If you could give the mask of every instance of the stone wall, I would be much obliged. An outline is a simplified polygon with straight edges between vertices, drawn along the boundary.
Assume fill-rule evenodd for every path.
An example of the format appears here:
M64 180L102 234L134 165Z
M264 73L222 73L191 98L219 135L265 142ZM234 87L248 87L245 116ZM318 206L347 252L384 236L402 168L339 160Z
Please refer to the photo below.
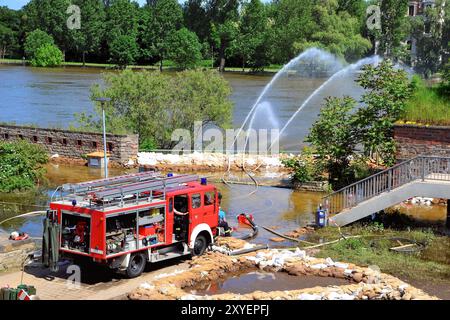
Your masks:
M450 126L430 126L408 125L396 125L394 129L394 136L397 147L397 156L398 160L405 160L420 155L427 155L446 156L450 157Z
M103 136L101 133L79 132L66 130L28 127L8 125L0 125L0 139L4 141L11 141L19 139L23 139L40 145L46 149L50 155L58 154L59 156L76 159L83 158L86 154L97 151L103 151ZM116 162L125 163L130 159L136 159L138 151L138 135L119 135L107 134L107 149L110 154L110 160Z
M13 241L9 240L4 236L0 234L0 272L5 271L13 270L17 270L21 268L23 263L29 254L30 254L36 250L36 246L33 240L29 239L21 241Z

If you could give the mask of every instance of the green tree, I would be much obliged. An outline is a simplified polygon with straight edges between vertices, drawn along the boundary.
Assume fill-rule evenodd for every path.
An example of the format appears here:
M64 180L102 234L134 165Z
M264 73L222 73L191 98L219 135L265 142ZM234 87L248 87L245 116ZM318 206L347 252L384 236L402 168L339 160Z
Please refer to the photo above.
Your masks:
M231 92L229 84L215 70L203 71L195 70L180 72L174 75L168 75L157 72L134 72L130 70L125 70L117 74L104 74L105 89L97 85L92 88L92 98L103 96L113 99L106 107L107 131L117 133L139 133L140 142L153 141L150 145L162 148L172 148L176 142L171 141L171 135L175 129L187 129L193 132L195 121L202 121L206 124L213 124L223 128L228 127L231 123L233 105L228 98ZM81 127L101 131L102 125L98 118L101 113L101 106L97 104L95 108L97 115L78 114L77 118Z
M202 43L207 41L210 33L210 21L208 18L206 9L204 4L205 0L188 0L184 3L183 7L184 25L191 31L195 32L199 38Z
M39 29L47 33L52 36L57 46L63 50L64 52L71 49L73 41L73 32L67 28L67 20L69 16L66 12L68 8L71 4L71 0L31 0L24 8L25 31L28 32Z
M99 0L73 0L73 4L79 6L81 11L81 30L73 30L73 43L72 45L75 51L82 54L83 65L85 65L86 59L86 54L98 52L100 49L105 32L104 23L105 25L106 16L103 3Z
M380 41L379 50L382 55L395 61L405 59L407 49L404 42L408 35L409 31L409 26L407 16L406 17L408 6L408 0L382 0L380 4L381 14L381 32L378 33L378 40Z
M122 67L133 64L135 63L136 59L139 55L139 48L136 42L134 37L129 35L119 35L113 39L113 40L110 44L110 62L117 64Z
M393 136L393 129L394 123L400 119L405 109L406 103L412 93L412 87L406 72L402 70L396 70L391 61L385 60L377 66L368 65L363 67L363 73L358 77L357 81L360 86L366 90L362 98L361 102L365 105L357 111L358 120L357 123L360 133L361 140L364 145L365 155L380 158L384 164L389 166L395 164L395 142Z
M4 59L9 49L14 45L16 40L15 37L15 33L9 28L1 24L0 25L0 59Z
M167 42L167 58L173 61L178 67L183 69L192 68L196 66L202 58L201 53L202 47L196 34L192 32L185 28L183 28L169 35Z
M269 9L271 14L271 19L273 23L273 32L271 40L273 47L273 62L276 63L283 64L294 58L303 48L300 49L298 44L306 42L314 26L312 18L313 0L306 0L302 1L294 0L281 0L272 3Z
M35 188L36 184L43 180L45 171L43 165L48 162L48 157L45 151L40 146L23 141L11 142L13 143L0 142L0 192L9 192L29 190Z
M140 56L140 52L137 44L138 36L138 30L139 6L136 2L128 0L111 0L107 7L106 36L106 40L108 44L110 59L111 62L123 65L134 63Z
M28 59L33 59L37 52L40 47L47 45L54 45L54 41L52 37L48 34L40 29L36 29L28 34L25 41L24 48L25 54Z
M269 21L264 4L259 0L252 0L244 5L241 12L238 36L233 43L233 51L241 57L243 70L247 64L254 70L261 69L269 64L270 59L269 28Z
M445 54L448 48L449 35L444 33L446 24L450 23L450 5L446 5L446 2L442 0L438 0L434 7L430 7L426 9L424 14L411 19L412 38L415 42L416 52L415 70L427 78L438 71L445 63Z
M147 10L147 21L144 30L146 36L144 40L146 44L150 49L149 53L156 58L160 63L160 69L162 72L163 64L163 60L166 59L168 52L168 45L169 37L182 27L183 19L183 13L181 5L175 0L159 0L146 6L144 10Z
M0 58L4 58L8 54L12 55L19 49L20 35L20 20L19 13L6 7L0 7Z
M350 162L355 154L355 149L358 142L358 133L355 129L355 125L356 117L352 112L356 106L356 101L350 97L342 98L326 98L324 107L321 110L319 117L311 129L306 141L311 143L318 156L318 160L323 166L329 174L329 179L335 189L353 182L354 178L350 170Z
M359 17L353 17L348 11L339 11L339 4L337 0L324 0L314 5L312 15L314 24L313 31L307 39L305 43L298 43L294 46L301 50L313 46L325 48L332 53L350 60L356 60L362 57L372 46L370 41L360 35L361 26Z
M219 59L219 69L222 73L225 69L227 55L227 51L238 33L239 11L238 13L239 5L239 0L207 0L205 5L209 19L210 19L211 27L210 37L214 47L218 53Z

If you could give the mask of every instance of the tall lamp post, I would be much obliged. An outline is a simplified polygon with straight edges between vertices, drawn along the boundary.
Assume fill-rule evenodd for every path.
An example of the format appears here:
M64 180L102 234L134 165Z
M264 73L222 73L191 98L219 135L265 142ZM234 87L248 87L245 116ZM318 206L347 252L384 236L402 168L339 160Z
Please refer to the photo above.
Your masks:
M106 128L105 109L105 103L106 103L112 100L109 98L101 97L94 100L101 103L102 111L103 132L103 136L104 154L104 172L105 178L108 178L108 163L107 154L106 135Z

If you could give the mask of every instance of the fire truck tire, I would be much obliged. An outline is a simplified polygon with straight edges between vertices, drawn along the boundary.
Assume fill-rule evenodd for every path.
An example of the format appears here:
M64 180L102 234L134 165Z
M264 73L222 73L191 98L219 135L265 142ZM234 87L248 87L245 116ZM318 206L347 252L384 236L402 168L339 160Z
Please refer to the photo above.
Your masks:
M198 235L196 239L195 238L194 246L192 250L192 255L195 256L199 256L203 255L206 250L208 244L206 239L204 235Z
M146 259L147 261L145 254L138 252L133 254L132 254L130 258L129 264L126 270L126 274L128 278L135 278L141 275L145 268L146 264Z

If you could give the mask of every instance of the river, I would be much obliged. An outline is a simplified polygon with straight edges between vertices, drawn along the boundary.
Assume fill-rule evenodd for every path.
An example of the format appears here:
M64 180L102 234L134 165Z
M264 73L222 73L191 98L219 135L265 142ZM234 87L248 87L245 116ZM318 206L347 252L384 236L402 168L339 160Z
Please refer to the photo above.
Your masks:
M60 68L37 68L13 65L0 65L0 122L13 122L19 125L24 124L30 124L42 127L51 127L66 128L71 124L75 123L74 113L86 112L90 114L93 110L93 105L90 99L90 87L96 83L101 83L102 73L116 71L107 71L103 69L70 67ZM271 106L270 111L265 110L259 113L255 120L254 128L259 129L270 128L281 128L309 95L324 82L326 78L308 78L290 75L282 77L260 102ZM224 73L223 75L232 88L232 94L230 98L234 104L233 122L234 128L239 128L256 100L273 75L252 75L237 73ZM280 147L285 151L298 151L310 127L316 118L324 97L336 93L341 94L355 92L350 80L350 85L340 82L331 86L315 99L311 103L292 123L286 133L281 140ZM268 125L267 120L269 116L273 121Z

